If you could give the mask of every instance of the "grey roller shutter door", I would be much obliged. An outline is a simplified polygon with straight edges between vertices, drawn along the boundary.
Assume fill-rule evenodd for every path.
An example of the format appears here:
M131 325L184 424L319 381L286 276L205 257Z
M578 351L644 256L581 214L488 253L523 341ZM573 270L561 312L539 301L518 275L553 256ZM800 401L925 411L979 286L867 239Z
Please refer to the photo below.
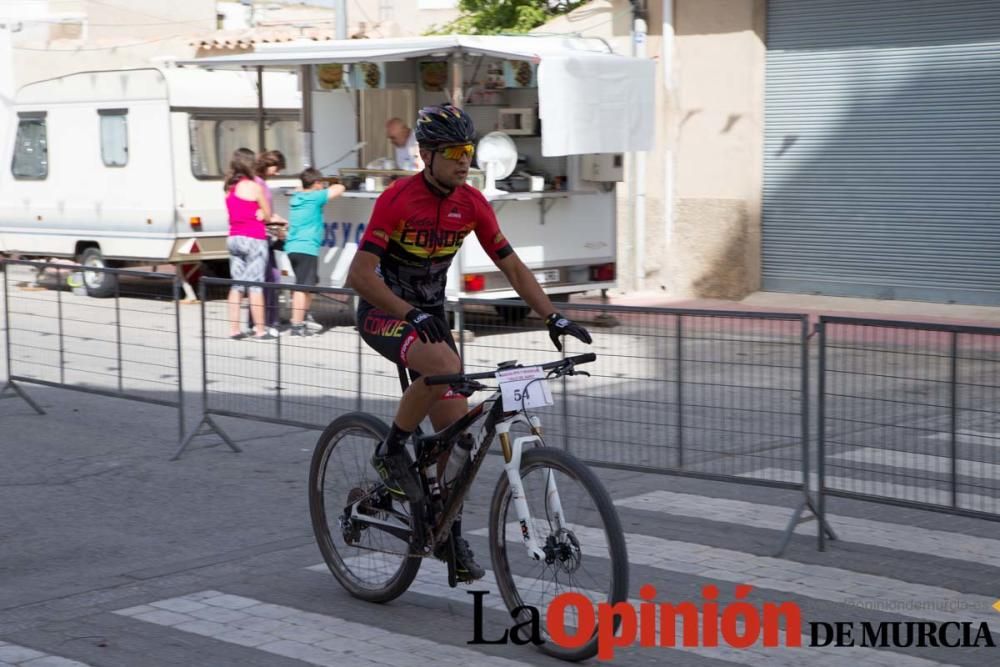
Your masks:
M772 0L768 3L763 220L763 285L765 290L1000 305L1000 3L996 0Z

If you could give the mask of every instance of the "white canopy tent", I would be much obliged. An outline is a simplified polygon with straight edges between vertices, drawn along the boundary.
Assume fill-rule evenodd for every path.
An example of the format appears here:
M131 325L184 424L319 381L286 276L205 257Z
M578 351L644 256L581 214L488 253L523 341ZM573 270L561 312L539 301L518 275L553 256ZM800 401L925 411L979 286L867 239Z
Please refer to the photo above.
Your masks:
M301 41L258 46L255 53L200 58L177 63L214 69L271 68L291 68L315 64L401 61L419 57L469 54L538 62L539 116L542 121L542 152L544 156L641 151L651 150L654 139L655 62L613 54L603 40L545 36L481 36L451 35L423 37L361 40Z

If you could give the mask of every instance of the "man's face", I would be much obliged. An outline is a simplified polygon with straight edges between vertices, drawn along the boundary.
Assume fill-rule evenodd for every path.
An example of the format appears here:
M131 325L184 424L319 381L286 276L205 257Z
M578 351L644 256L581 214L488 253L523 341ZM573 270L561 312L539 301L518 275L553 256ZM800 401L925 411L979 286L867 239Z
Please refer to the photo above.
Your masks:
M430 165L430 173L434 180L444 187L450 189L456 188L465 182L471 165L473 150L473 144L456 144L458 145L441 146L434 150L421 149L420 153L425 165Z
M395 147L405 147L409 134L409 129L404 125L400 123L390 124L387 128L387 136Z

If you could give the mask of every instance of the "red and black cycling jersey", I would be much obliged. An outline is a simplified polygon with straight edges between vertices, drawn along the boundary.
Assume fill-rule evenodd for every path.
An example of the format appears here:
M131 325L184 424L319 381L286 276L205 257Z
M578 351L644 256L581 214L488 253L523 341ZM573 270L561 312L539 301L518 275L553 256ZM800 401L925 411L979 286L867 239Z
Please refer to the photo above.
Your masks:
M421 173L395 181L377 200L371 218L360 243L360 249L380 256L379 273L392 292L415 307L434 307L444 303L448 270L465 237L474 230L481 245L494 262L511 254L513 250L499 229L495 214L484 196L473 187L465 183L446 195L427 182L425 176Z

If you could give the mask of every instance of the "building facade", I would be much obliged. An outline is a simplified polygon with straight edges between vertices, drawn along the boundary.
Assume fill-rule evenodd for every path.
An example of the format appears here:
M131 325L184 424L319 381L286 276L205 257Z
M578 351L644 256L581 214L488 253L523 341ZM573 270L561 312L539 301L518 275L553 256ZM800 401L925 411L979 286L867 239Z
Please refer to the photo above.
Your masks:
M646 4L646 54L659 60L657 147L646 156L640 197L621 195L645 210L639 225L628 205L619 224L623 286L630 289L661 289L674 296L738 298L757 290L1000 305L1000 103L1000 3L983 0L884 0L876 3L833 0L651 0ZM631 2L598 0L544 29L599 35L625 54L631 49Z

